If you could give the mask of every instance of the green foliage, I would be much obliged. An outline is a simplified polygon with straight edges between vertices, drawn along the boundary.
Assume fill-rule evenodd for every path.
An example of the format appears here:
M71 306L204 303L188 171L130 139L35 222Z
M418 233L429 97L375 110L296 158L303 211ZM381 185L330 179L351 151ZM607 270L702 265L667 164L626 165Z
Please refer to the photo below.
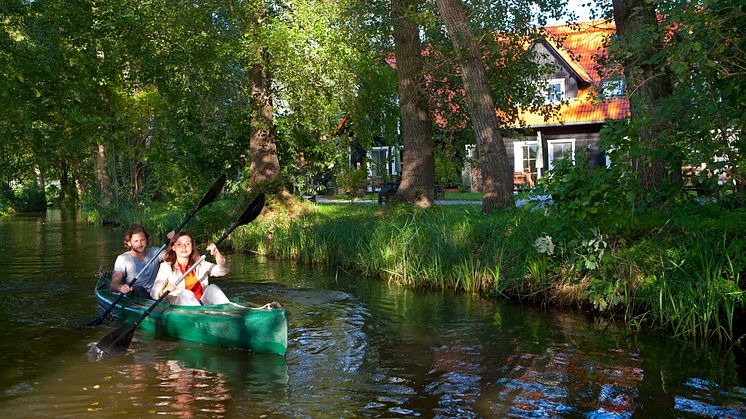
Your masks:
M636 187L634 179L623 171L623 166L613 164L611 168L600 167L592 170L588 169L587 155L581 150L576 153L576 161L564 160L554 162L553 170L541 179L540 192L551 196L552 200L551 207L552 213L560 217L569 227L574 226L578 228L589 228L603 224L607 227L611 226L618 227L631 215L634 209Z
M357 196L367 186L368 180L367 172L362 168L342 168L342 170L337 174L336 179L338 187L342 190L346 192L351 199Z
M435 183L448 187L457 187L461 185L460 172L460 166L455 151L448 143L435 148L434 158L435 174Z
M701 192L723 198L730 205L742 205L744 200L744 159L746 144L742 134L746 125L743 109L745 84L741 75L746 55L743 45L743 35L739 29L746 23L746 15L739 3L731 0L707 0L698 2L672 2L658 1L651 3L661 20L652 25L640 27L638 33L611 43L610 52L611 61L599 63L609 75L616 73L626 63L625 73L638 71L640 66L651 66L655 74L671 78L672 91L654 99L660 103L654 108L646 108L637 96L645 90L648 80L642 80L638 86L627 83L627 94L632 94L633 108L643 109L630 120L608 125L604 130L607 143L617 156L616 162L630 162L642 157L664 161L673 178L677 178L680 164L707 165L707 171L697 179ZM640 202L658 204L680 200L678 185L666 185L660 190L637 196ZM654 149L648 151L649 145L640 142L640 136L651 128L659 130Z
M46 179L60 181L60 201L73 203L95 201L118 207L143 200L187 202L189 196L222 171L238 182L247 172L249 127L250 71L263 49L272 59L267 69L272 78L278 150L283 165L285 178L302 190L326 180L346 147L333 139L341 115L350 109L365 85L355 81L359 76L375 85L386 72L388 93L396 74L381 58L371 59L381 51L361 42L355 26L347 24L356 2L327 2L312 0L294 3L292 7L276 7L263 3L195 1L186 5L160 0L147 3L123 0L95 4L54 0L40 2L19 2L3 11L0 41L5 54L0 55L0 94L6 101L0 116L0 180L22 179L39 170ZM381 90L376 88L359 103L370 105L379 99ZM391 132L396 133L396 118L385 121ZM92 159L99 151L105 157L101 163ZM307 166L294 165L304 154ZM89 195L77 197L78 189ZM360 116L368 111L354 109Z
M45 192L36 182L26 182L14 188L13 195L10 200L10 206L17 212L33 212L42 211L47 208L47 201Z

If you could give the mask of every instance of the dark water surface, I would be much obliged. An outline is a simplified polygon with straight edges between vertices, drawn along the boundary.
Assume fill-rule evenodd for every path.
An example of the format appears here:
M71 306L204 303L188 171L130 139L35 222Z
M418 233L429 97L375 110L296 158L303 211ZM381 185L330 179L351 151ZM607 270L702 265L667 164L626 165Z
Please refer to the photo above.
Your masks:
M121 248L121 230L81 224L77 214L51 211L44 215L25 215L0 218L0 317L0 417L153 417L158 414L179 417L351 417L355 416L414 417L746 417L746 385L742 369L729 353L650 335L631 335L612 327L598 325L581 315L558 311L546 311L446 293L420 293L345 274L257 259L244 255L226 255L233 266L231 276L216 280L227 293L261 303L279 300L290 312L288 356L267 356L173 340L137 333L128 355L96 361L89 358L88 347L118 326L112 321L91 330L81 327L96 314L97 303L92 293L99 265L108 268Z

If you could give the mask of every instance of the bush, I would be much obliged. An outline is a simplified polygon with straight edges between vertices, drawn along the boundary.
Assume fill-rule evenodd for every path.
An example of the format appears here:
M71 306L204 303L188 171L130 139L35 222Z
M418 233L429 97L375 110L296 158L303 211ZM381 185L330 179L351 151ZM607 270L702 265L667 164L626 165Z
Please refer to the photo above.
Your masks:
M460 187L462 182L459 175L460 167L454 151L449 146L442 146L437 148L436 148L434 157L435 183L448 187Z
M343 168L341 172L337 176L337 183L339 188L347 193L351 199L356 196L362 190L367 186L367 174L365 170L361 168Z
M44 191L35 183L26 183L21 186L16 188L14 192L15 197L14 200L14 206L17 211L22 212L29 212L44 211L47 207L46 196Z

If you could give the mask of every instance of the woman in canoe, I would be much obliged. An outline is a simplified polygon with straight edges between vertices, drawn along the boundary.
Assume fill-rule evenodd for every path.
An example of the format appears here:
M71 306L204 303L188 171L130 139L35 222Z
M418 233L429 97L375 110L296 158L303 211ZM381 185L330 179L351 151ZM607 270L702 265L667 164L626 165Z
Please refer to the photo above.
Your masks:
M176 305L185 305L196 306L229 303L228 299L219 287L214 284L209 284L209 277L219 277L228 274L229 270L224 257L219 251L214 243L207 244L206 250L215 257L215 264L205 261L201 263L186 277L179 284L175 283L194 263L200 259L200 255L195 246L193 236L187 232L180 232L175 235L160 267L154 283L151 289L151 296L155 299L160 298L166 290L170 291L167 302Z

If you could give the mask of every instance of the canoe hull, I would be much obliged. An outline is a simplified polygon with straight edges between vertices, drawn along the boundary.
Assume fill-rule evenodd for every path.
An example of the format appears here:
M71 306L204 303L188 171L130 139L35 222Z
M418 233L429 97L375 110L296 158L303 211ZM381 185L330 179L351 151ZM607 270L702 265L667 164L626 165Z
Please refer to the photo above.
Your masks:
M185 340L223 347L245 349L262 353L285 355L287 347L287 310L279 308L255 307L234 303L206 306L175 306L162 302L138 325L140 329ZM112 310L112 314L127 323L134 323L154 301L128 295L121 299L117 306ZM109 292L109 277L101 277L94 291L101 307L108 308L119 295Z

